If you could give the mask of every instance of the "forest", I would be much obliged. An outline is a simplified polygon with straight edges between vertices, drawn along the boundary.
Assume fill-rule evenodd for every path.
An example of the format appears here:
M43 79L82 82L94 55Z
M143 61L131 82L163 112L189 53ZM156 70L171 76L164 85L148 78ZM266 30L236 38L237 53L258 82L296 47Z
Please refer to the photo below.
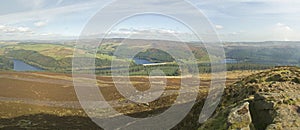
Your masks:
M12 61L9 59L5 57L1 56L0 57L0 70L11 70L13 67L13 61Z

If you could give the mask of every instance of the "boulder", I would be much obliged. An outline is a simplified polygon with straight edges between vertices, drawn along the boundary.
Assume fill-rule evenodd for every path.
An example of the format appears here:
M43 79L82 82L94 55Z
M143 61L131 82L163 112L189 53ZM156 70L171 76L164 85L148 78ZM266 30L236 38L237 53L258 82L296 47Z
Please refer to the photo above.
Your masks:
M247 102L244 103L234 108L233 108L229 114L228 118L229 130L250 130L250 126L252 121L249 109L249 103Z

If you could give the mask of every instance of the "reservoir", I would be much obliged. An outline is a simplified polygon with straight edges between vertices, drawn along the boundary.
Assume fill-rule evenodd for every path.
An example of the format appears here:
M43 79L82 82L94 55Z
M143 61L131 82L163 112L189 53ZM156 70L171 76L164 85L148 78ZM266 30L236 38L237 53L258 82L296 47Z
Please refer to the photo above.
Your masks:
M231 64L235 64L239 62L235 59L226 59L222 61L224 62L222 63Z
M20 60L13 60L14 64L14 70L17 71L42 71L43 69L30 65Z

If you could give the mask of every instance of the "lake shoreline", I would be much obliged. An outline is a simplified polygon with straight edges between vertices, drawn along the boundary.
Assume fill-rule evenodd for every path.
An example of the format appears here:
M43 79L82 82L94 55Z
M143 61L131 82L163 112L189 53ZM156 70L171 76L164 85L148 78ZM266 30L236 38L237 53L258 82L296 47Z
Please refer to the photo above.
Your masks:
M27 71L44 71L44 69L40 67L29 64L21 60L15 59L13 59L14 67L13 65L13 70L16 71L22 72Z

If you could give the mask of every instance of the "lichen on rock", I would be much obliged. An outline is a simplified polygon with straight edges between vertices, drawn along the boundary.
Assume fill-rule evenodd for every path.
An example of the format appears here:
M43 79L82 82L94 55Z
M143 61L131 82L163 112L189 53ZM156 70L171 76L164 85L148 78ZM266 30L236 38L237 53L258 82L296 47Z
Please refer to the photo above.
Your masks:
M294 67L278 67L273 69L264 71L250 76L243 79L231 85L225 89L220 106L217 110L213 118L204 123L199 129L211 129L210 127L216 128L236 130L274 130L287 129L296 130L300 129L300 68Z
M246 102L241 105L234 108L233 108L229 114L228 118L229 130L250 130L250 126L252 121L249 109L249 104L250 103Z

